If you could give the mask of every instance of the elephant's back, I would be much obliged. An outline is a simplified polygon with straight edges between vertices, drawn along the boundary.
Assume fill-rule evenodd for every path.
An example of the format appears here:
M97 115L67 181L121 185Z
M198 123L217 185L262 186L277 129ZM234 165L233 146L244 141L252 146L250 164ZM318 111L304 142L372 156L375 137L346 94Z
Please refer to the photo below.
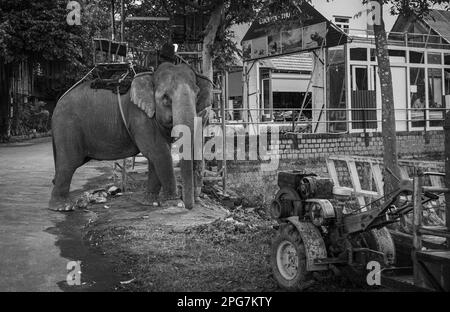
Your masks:
M56 131L60 130L65 127L69 126L76 131L83 134L84 140L87 144L92 140L91 149L94 149L96 144L100 141L110 142L114 144L123 145L129 140L129 136L124 124L119 108L117 95L109 90L91 88L91 81L87 81L78 85L61 98L58 102L53 115L52 122L52 128ZM129 93L120 97L125 109L129 101Z
M88 111L92 110L96 110L100 108L104 111L109 105L109 110L113 109L115 105L117 105L118 100L116 94L109 90L101 89L95 89L91 88L92 81L86 81L77 85L72 89L65 94L59 99L55 109L60 111L71 110L77 111L81 108Z

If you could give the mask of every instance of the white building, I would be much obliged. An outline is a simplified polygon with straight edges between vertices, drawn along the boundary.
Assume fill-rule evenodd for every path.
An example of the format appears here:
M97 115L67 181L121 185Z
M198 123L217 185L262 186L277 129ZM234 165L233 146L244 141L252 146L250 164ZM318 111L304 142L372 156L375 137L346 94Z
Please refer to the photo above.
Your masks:
M311 121L307 131L315 133L334 132L381 131L381 95L376 63L373 34L366 11L367 7L359 0L314 0L312 4L319 12L349 35L353 42L326 51L323 77L324 99L320 100L314 96L318 89L310 85L313 60L311 53L303 54L295 54L243 63L243 72L239 70L229 75L234 75L230 83L230 97L233 101L233 108L243 110L238 114L234 113L234 118L249 122L284 121L289 124L293 117L284 111L298 111L305 104L302 116ZM387 31L394 30L389 35L389 39L397 124L397 130L402 131L422 129L436 129L441 127L444 109L450 105L450 19L448 12L432 11L433 16L422 21L398 19L385 8L384 19ZM241 41L246 26L240 25L236 40Z

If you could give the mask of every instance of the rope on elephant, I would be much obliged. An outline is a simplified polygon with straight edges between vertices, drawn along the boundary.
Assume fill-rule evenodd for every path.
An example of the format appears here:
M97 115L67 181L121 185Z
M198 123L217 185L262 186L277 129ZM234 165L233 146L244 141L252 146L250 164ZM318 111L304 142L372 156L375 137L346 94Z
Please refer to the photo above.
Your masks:
M58 102L71 91L80 84L94 71L95 67L93 68L82 78L69 89L58 99Z
M121 87L117 86L117 92L118 102L120 113L126 129L129 135L131 140L135 143L132 135L126 120L123 109L122 105L121 96L119 88Z

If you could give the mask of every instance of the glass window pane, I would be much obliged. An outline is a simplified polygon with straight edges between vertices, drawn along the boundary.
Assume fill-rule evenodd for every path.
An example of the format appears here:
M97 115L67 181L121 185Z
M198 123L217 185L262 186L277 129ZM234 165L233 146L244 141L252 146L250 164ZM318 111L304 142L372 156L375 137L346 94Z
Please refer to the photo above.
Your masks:
M430 127L438 127L443 125L443 121L445 112L443 109L442 74L441 69L429 69L428 72L429 107L429 111Z
M393 62L407 63L406 62L406 51L400 50L389 50L390 61Z
M363 61L367 61L367 49L365 48L354 48L350 49L350 59L352 60Z
M328 72L329 86L328 92L329 104L329 111L327 115L329 119L329 132L346 132L347 130L346 95L345 72L345 63L340 63L342 64L330 65Z
M376 61L376 50L374 49L370 49L370 60L372 61Z
M423 68L410 68L410 87L411 101L410 105L411 113L412 127L425 127L425 109L426 105L425 92L425 72Z
M444 64L446 65L450 65L450 54L444 54Z
M445 103L445 107L448 109L450 109L450 69L446 68L448 69L444 69L444 85Z
M423 64L424 62L424 53L420 52L418 52L410 51L410 63Z
M264 113L265 114L270 114L270 109L269 111L270 105L270 93L269 80L267 79L265 80L263 80L263 104L266 109Z
M428 53L428 63L431 64L441 64L442 62L442 58L440 53Z

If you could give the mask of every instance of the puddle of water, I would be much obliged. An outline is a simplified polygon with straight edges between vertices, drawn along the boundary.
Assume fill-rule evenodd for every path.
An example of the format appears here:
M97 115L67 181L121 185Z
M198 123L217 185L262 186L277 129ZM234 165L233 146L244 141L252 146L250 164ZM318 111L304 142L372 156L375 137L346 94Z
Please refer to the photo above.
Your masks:
M58 285L62 291L114 291L121 280L120 276L114 272L112 259L111 259L95 250L83 239L83 230L85 226L91 220L96 218L95 213L78 210L73 212L65 214L65 218L61 221L55 222L55 226L47 229L46 232L53 234L57 237L55 245L60 251L60 256L67 259L81 262L81 285L77 286L69 286L67 281L60 281ZM95 188L104 183L110 175L110 170L103 168L97 168L100 176L90 179L83 185L82 190L78 190L71 192L71 197L75 198L85 191Z

